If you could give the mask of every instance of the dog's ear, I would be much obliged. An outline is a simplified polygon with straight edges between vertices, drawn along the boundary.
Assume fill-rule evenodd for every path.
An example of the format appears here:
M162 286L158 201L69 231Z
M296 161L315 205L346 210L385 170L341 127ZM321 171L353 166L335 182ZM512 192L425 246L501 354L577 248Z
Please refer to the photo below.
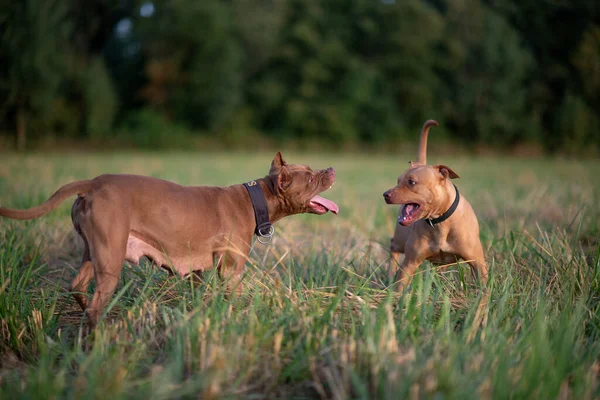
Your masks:
M291 173L289 171L285 166L282 166L279 173L277 177L277 185L280 190L284 191L290 186L292 179Z
M447 166L443 165L440 164L433 167L437 169L444 179L449 179L447 178L454 179L459 178L459 175L452 170L452 169Z
M288 165L282 157L281 153L278 151L271 163L271 170L278 169L286 165Z

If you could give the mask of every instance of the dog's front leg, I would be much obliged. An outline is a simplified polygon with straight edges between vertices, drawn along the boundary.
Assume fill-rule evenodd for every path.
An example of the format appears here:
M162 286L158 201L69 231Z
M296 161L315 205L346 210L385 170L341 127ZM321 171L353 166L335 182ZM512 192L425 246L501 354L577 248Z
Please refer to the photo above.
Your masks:
M396 274L395 279L397 286L397 290L400 292L409 285L416 270L431 254L427 240L415 240L411 237L405 247L405 256Z
M408 260L405 258L400 267L396 273L395 277L396 287L398 292L401 292L409 285L416 270L419 266L424 260Z
M244 255L234 254L228 251L220 256L217 267L218 268L219 276L226 285L226 294L235 294L239 295L242 294L243 288L242 280L243 274L243 269L245 264L246 258Z
M389 261L387 274L389 278L393 278L396 274L398 270L400 263L400 256L404 250L404 243L402 243L402 247L399 246L396 241L396 235L390 241L390 254L391 256Z

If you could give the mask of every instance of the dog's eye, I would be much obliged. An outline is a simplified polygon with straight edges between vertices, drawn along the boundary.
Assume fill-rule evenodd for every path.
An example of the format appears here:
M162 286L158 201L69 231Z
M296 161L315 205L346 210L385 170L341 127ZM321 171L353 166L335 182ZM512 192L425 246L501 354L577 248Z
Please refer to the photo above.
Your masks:
M311 176L309 180L309 183L312 183L314 180L314 176Z
M412 186L416 185L417 182L412 179L409 179L408 182L409 185Z

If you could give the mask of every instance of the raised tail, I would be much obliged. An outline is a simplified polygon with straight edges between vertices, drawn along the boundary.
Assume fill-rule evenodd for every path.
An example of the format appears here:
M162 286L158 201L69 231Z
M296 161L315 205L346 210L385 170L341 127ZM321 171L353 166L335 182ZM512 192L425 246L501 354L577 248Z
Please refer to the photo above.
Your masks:
M75 194L83 194L89 192L93 186L92 180L84 180L82 181L78 181L67 184L58 189L50 198L40 205L28 209L22 210L12 209L0 207L0 216L6 217L19 220L31 220L42 216L53 210L67 198Z
M418 163L424 165L426 164L426 156L427 142L429 130L431 126L439 126L438 122L434 120L427 120L424 124L421 132L419 148L418 157Z

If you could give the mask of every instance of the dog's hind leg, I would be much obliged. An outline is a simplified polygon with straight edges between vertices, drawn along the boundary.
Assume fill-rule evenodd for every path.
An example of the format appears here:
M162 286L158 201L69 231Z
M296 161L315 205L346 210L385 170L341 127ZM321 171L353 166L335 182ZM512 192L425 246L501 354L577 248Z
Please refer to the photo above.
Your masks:
M72 207L71 216L74 228L83 240L85 248L84 253L79 270L71 285L71 291L73 296L82 309L84 312L88 305L87 291L91 280L93 277L93 265L91 261L89 244L87 239L81 228L80 220L85 204L85 199L82 197L78 197L75 201Z
M85 235L89 240L91 260L93 264L96 286L91 303L87 310L90 327L96 326L106 306L113 294L117 286L125 258L129 231L129 212L111 209L103 202L92 207L91 214L82 226Z
M96 285L92 301L87 311L88 316L91 327L95 327L99 320L105 307L112 296L117 286L120 276L124 261L126 249L126 237L125 240L118 241L111 239L111 244L109 245L95 243L92 248L93 253L92 255Z
M81 307L84 312L87 308L88 304L87 292L89 284L93 277L94 273L89 250L89 247L85 238L84 237L85 245L85 249L79 272L73 281L71 287L72 295Z

